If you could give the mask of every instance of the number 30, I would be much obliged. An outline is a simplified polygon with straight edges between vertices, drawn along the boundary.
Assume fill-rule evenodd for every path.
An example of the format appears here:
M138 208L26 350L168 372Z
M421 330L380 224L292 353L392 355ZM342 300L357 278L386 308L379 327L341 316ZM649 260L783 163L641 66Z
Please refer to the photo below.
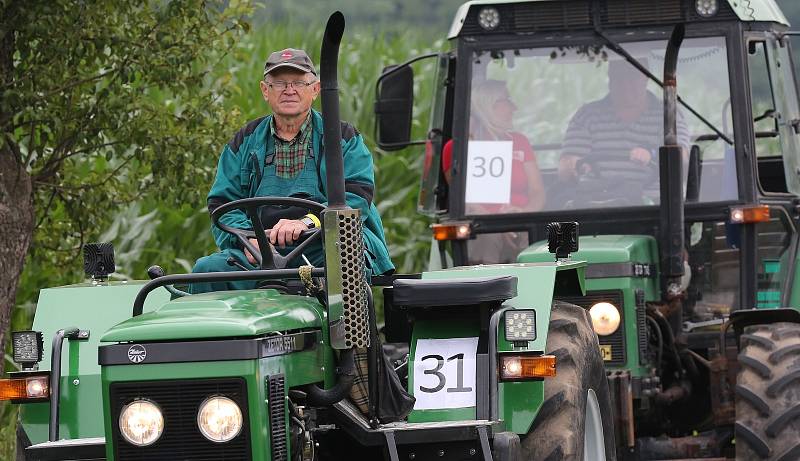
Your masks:
M502 176L504 172L504 161L502 157L496 156L489 159L488 171L489 175L496 178ZM473 173L473 177L483 177L487 174L486 162L486 158L481 156L476 156L475 159L476 163L474 166L475 170Z

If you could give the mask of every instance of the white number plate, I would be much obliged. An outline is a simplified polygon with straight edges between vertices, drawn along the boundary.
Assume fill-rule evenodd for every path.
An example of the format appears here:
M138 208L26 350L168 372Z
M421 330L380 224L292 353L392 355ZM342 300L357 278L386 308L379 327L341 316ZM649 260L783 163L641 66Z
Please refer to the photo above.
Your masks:
M475 406L475 391L476 357L478 338L458 338L456 339L421 339L417 341L414 358L413 380L414 386L413 393L416 399L414 410L456 408L462 408Z
M513 143L509 141L468 141L467 177L465 203L482 203L505 204L510 203L511 191L511 176Z

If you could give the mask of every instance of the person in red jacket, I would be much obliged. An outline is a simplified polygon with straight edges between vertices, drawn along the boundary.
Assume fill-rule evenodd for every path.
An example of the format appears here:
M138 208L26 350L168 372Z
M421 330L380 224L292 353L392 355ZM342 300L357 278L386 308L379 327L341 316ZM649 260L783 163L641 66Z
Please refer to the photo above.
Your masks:
M545 192L535 154L526 136L513 130L514 114L518 108L511 99L505 82L491 79L477 83L473 89L472 94L470 129L469 139L487 141L491 140L500 141L507 140L512 141L512 159L510 204L470 203L466 204L466 214L485 214L531 212L542 209L545 199ZM515 262L518 252L528 244L526 233L509 232L501 234L481 234L467 244L470 264ZM442 159L442 166L446 181L450 181L452 162L452 139L443 146Z

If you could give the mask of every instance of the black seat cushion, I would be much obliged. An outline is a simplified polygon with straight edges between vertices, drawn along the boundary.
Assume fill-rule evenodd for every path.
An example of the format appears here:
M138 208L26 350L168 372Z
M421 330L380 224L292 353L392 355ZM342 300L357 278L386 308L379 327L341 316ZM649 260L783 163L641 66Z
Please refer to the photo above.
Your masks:
M440 280L406 279L395 281L393 287L393 301L396 306L405 307L425 307L471 305L479 304L485 302L501 302L517 296L517 278L513 276L496 276L494 277L482 277Z

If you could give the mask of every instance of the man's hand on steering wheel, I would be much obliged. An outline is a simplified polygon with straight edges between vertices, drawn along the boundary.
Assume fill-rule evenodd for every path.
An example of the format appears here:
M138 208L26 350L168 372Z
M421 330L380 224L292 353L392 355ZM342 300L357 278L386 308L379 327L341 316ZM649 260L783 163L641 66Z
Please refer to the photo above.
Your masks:
M629 158L632 162L637 163L641 165L649 165L652 159L651 152L641 147L637 147L630 150Z
M309 228L304 222L297 220L280 219L272 229L264 229L271 244L283 248L287 245L291 245L298 239L303 231ZM252 264L257 264L256 258L245 247L245 254L248 260ZM257 239L251 238L248 240L254 245L256 249L260 249Z
M321 239L321 228L315 226L312 230L303 220L280 220L267 235L263 226L260 216L260 208L266 206L295 206L304 208L319 216L325 209L322 204L308 200L292 197L254 197L231 201L218 207L211 213L212 223L217 227L235 236L242 246L249 262L262 268L285 268L291 260L301 256L303 251L312 243ZM220 218L227 213L234 210L238 210L244 212L251 222L253 230L237 228L221 222ZM281 248L298 240L303 232L307 234L304 240L296 245L287 255L283 256L274 249L273 245L278 244Z

